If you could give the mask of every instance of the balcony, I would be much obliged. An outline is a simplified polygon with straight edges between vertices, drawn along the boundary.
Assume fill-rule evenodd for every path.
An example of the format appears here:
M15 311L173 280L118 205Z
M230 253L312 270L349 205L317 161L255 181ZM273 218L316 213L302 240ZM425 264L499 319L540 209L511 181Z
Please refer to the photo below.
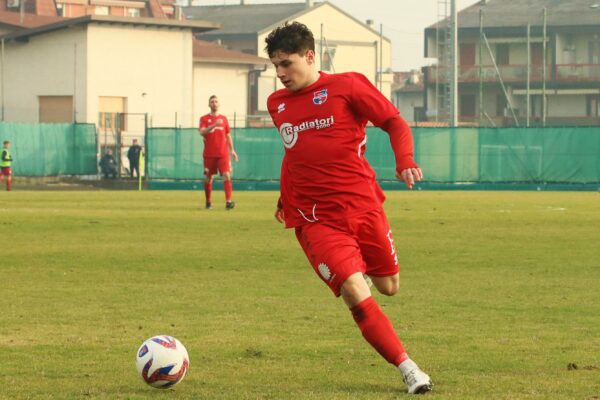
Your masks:
M600 64L564 64L555 66L555 79L562 82L569 81L577 82L578 81L600 81Z
M553 67L549 65L546 70L546 81L572 82L583 81L600 81L600 64L561 64ZM474 65L458 66L458 79L459 83L478 83L480 80L480 69L481 71L481 82L498 82L497 72L493 65L485 65L481 67ZM523 83L527 81L527 65L503 65L498 67L504 83ZM425 81L432 84L436 83L437 81L444 82L448 81L449 68L445 66L430 66L425 68ZM531 65L529 71L529 78L531 83L538 83L543 81L543 65Z

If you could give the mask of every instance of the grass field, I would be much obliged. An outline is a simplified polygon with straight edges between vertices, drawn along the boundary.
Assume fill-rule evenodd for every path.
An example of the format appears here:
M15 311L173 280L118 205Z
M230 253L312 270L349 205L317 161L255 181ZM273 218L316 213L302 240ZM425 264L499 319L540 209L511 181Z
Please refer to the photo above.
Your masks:
M276 192L235 192L238 208L227 213L219 202L223 194L216 192L215 209L204 211L201 192L17 192L0 192L0 369L0 399L408 399L398 373L365 344L349 313L311 271L291 231L282 229L272 217ZM400 294L391 298L376 295L415 360L432 376L436 387L427 399L600 399L600 193L498 192L421 192L389 192L386 206L402 265ZM143 340L156 334L170 334L181 340L190 352L191 368L185 380L171 391L160 391L147 387L138 376L134 364L136 350Z

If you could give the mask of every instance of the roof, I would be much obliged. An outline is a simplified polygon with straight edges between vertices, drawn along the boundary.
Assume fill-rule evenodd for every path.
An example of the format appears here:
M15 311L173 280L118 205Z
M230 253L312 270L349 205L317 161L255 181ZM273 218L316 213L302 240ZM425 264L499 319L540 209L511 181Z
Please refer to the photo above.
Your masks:
M547 9L547 26L570 26L593 25L600 27L600 0L486 0L474 4L458 13L458 25L459 29L468 28L479 28L479 10L483 10L483 20L484 28L501 27L523 27L529 23L533 26L543 26L543 9ZM443 27L447 25L447 20L432 25L426 29L434 29L438 26Z
M21 22L21 14L18 12L0 10L0 25L10 26L16 28L34 28L53 23L64 21L66 18L55 16L44 16L27 13L23 13L23 19Z
M270 60L245 53L228 49L215 43L195 39L193 43L193 53L194 61L203 62L213 62L239 64L248 64L257 65L270 64Z
M285 22L294 20L306 13L323 6L328 5L336 10L379 36L379 32L327 1L315 2L312 6L308 6L307 2L279 4L238 4L218 6L199 6L183 7L183 13L188 20L204 19L221 23L223 28L209 32L210 36L237 35L256 35L268 31ZM383 39L389 41L384 35Z
M267 27L282 21L289 20L291 16L302 13L308 9L306 3L290 3L288 4L256 4L213 6L200 6L184 7L183 12L188 20L194 20L201 19L219 22L223 27L212 33L225 34L255 34Z
M70 27L81 25L86 25L93 22L97 23L120 24L153 27L162 27L186 29L190 29L195 32L204 32L221 26L217 23L206 21L182 21L166 19L122 17L108 16L88 15L83 17L73 18L62 18L57 22L16 31L2 36L0 38L7 40L26 40L30 37Z

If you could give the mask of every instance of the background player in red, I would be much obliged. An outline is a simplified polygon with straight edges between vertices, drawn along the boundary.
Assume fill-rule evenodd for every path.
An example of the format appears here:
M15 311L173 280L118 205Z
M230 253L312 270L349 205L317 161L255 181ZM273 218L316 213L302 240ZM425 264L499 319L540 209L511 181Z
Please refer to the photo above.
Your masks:
M386 295L394 295L399 289L399 268L391 230L382 207L385 197L375 178L375 174L364 156L366 143L365 125L370 121L388 133L396 162L396 176L411 189L415 182L422 179L422 172L413 159L413 143L410 129L397 110L363 75L357 73L327 74L316 71L314 37L305 25L296 22L274 29L266 39L266 50L276 70L277 76L285 88L275 92L268 98L268 110L282 138L285 150L280 179L281 193L275 214L276 219L295 231L298 240L315 271L337 296L341 296L351 312L364 337L380 355L399 369L410 393L425 393L432 389L431 379L408 356L390 321L372 297L365 275L369 277L377 290Z
M3 142L3 147L0 154L0 183L6 176L6 190L9 191L11 190L12 180L12 170L11 165L13 160L9 151L10 143L9 139Z
M224 181L224 189L226 201L226 210L234 209L235 204L232 200L231 164L229 152L236 162L238 157L234 149L233 142L230 133L230 127L226 117L218 113L220 104L217 95L212 95L209 99L209 105L211 112L201 117L199 124L199 131L204 139L204 150L203 154L204 160L205 187L206 209L212 208L211 196L212 192L213 174L220 173Z

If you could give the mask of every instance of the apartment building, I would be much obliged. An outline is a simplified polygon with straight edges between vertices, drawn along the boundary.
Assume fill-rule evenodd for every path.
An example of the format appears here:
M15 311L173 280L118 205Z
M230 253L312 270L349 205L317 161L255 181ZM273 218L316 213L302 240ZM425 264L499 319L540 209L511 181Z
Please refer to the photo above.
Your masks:
M458 114L460 123L490 126L594 126L600 124L600 0L530 0L526 2L519 0L483 0L458 13ZM425 104L427 118L431 121L447 121L448 107L449 59L448 18L425 29L425 56L437 58L437 64L424 68Z

